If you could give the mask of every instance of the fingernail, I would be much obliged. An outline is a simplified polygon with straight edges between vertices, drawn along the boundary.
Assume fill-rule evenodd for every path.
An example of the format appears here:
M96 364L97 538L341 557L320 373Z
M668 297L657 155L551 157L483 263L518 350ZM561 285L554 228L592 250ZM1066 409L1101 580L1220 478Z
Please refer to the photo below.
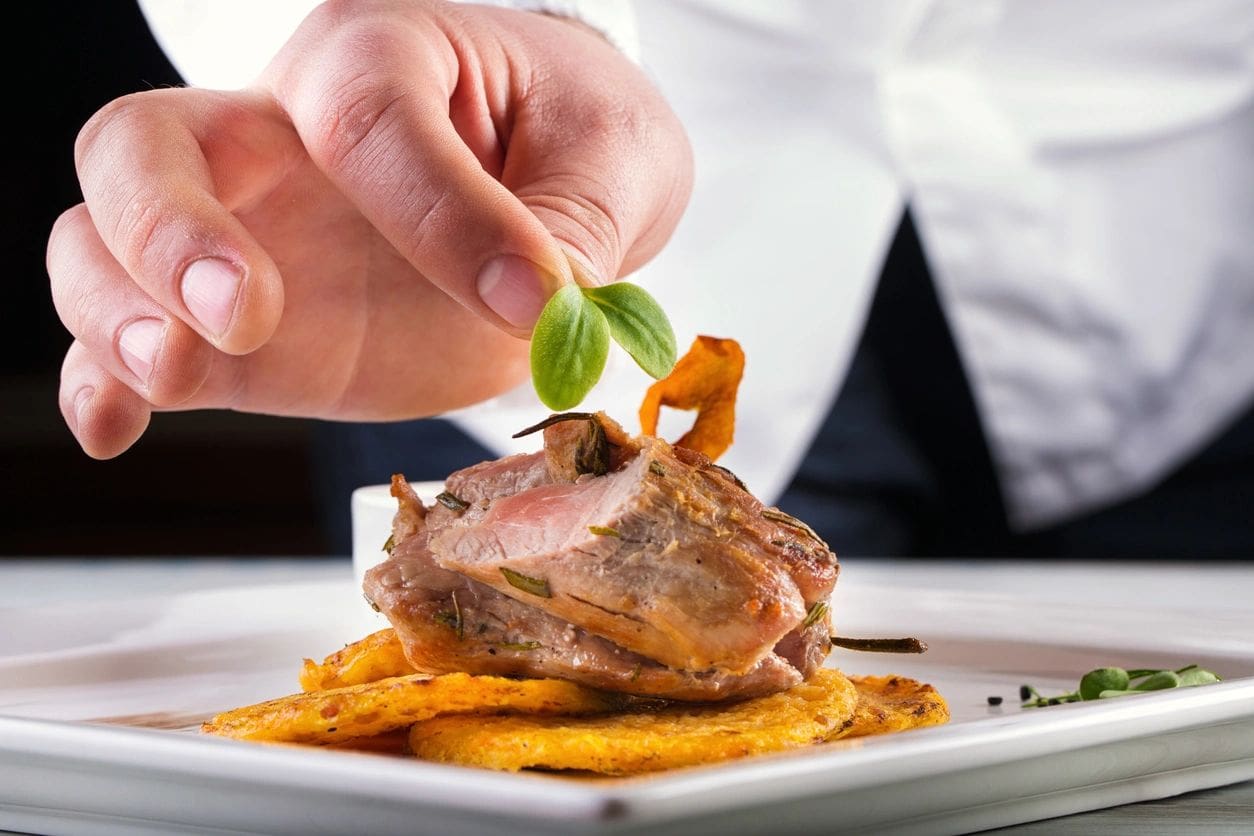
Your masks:
M119 338L119 352L125 364L141 382L146 383L150 376L156 355L164 334L166 323L159 319L147 318L134 321L124 328Z
M520 328L532 328L547 300L545 276L537 265L517 256L508 255L495 258L487 263L481 270L477 280L477 290L484 303L509 323Z
M181 290L184 302L191 314L215 337L222 336L233 318L243 272L231 262L218 258L204 258L193 262L185 269L182 279Z
M79 428L83 423L83 415L88 404L94 394L94 387L88 386L84 386L78 390L73 399L71 412L72 414L73 426L70 428L77 434Z

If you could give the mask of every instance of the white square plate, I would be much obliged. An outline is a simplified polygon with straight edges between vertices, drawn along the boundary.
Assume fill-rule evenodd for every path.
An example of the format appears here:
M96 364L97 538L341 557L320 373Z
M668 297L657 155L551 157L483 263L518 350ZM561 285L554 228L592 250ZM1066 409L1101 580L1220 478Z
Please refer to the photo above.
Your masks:
M1100 590L1071 589L1063 604L1044 594L970 591L957 575L912 564L865 564L843 572L834 610L839 630L850 635L921 635L933 648L924 658L836 652L831 661L853 673L897 673L933 682L952 705L953 722L943 727L815 747L801 752L626 780L589 780L542 774L502 774L369 755L267 746L200 737L197 723L220 710L293 692L301 657L319 657L377 627L351 580L201 592L135 600L0 610L0 828L55 833L215 832L234 833L735 833L835 831L914 833L976 830L1222 785L1254 777L1254 621L1242 608L1198 618L1195 610L1102 606ZM1016 706L1019 683L1031 682L1045 692L1069 690L1082 672L1096 666L1170 667L1198 662L1228 677L1224 684L1093 703L1023 711ZM988 695L1004 696L1002 707L987 706Z

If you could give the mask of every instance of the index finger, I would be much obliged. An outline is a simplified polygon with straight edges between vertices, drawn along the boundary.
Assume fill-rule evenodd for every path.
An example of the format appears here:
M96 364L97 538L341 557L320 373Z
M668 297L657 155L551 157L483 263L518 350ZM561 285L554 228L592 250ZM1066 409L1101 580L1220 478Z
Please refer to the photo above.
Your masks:
M289 125L285 131L278 111L255 94L230 94L188 90L157 90L118 99L100 111L84 126L76 144L76 163L87 209L107 249L141 288L220 349L233 354L249 353L264 344L277 326L283 308L283 287L277 268L262 247L231 212L226 202L238 202L273 183L298 143Z

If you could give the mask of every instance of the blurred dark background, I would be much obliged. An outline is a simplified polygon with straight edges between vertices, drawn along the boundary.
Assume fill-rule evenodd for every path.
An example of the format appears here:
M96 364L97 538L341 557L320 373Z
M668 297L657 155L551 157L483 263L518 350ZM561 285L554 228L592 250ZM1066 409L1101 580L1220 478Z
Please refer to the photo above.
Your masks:
M71 153L78 129L96 110L117 96L181 82L131 1L27 4L8 76L19 81L16 111L5 134L11 181L4 203L9 296L0 308L0 515L0 555L311 555L348 553L348 495L354 485L384 482L394 469L416 479L436 479L487 454L440 422L350 426L222 412L155 414L150 430L127 454L109 462L95 462L81 453L56 407L60 361L70 340L52 308L44 264L46 236L59 212L80 201ZM923 555L1055 555L1138 558L1243 557L1254 550L1254 411L1247 412L1213 443L1148 493L1055 528L1026 535L1008 531L992 467L965 377L908 214L893 243L846 387L780 506L809 521L844 554Z
M90 460L78 448L57 410L57 385L61 359L71 340L53 311L44 264L44 249L50 227L60 212L81 200L73 164L73 143L79 127L102 105L121 95L182 82L157 46L135 4L121 0L104 2L24 4L23 27L10 30L22 65L10 78L21 79L20 111L6 129L10 184L5 200L4 251L8 256L7 296L0 314L0 396L4 401L0 426L0 501L5 520L0 545L3 554L305 554L326 552L331 546L328 533L319 523L310 469L310 423L231 413L166 414L154 416L151 429L129 453L108 463Z

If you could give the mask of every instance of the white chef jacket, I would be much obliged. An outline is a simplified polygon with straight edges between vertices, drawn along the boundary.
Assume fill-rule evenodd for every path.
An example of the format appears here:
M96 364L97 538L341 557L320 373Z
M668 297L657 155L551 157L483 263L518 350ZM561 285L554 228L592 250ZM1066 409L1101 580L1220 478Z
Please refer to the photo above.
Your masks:
M554 3L520 1L582 16L639 60L683 120L695 148L696 180L692 202L671 243L637 277L668 310L683 348L698 332L737 338L747 353L735 444L724 461L768 502L783 492L836 396L857 341L887 246L909 201L984 425L1012 523L1021 530L1055 522L1143 491L1213 437L1249 404L1254 387L1254 4L1246 0L656 0L570 0ZM140 0L159 41L190 84L235 88L253 79L314 3L310 1ZM486 445L502 452L534 446L507 437L545 411L528 386L452 417ZM585 403L631 422L649 379L616 349L606 375ZM677 437L687 417L667 416L661 434Z

